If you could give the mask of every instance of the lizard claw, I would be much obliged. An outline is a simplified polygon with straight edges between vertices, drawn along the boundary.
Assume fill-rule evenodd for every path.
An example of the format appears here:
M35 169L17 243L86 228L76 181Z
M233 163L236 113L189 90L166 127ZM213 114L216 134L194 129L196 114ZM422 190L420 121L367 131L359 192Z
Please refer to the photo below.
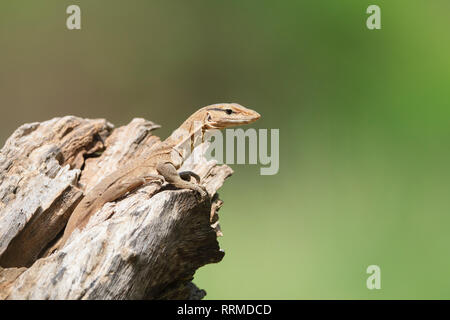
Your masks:
M209 198L209 195L206 189L203 185L194 185L192 188L192 190L197 191L197 195L199 195L199 199L202 203L205 199Z

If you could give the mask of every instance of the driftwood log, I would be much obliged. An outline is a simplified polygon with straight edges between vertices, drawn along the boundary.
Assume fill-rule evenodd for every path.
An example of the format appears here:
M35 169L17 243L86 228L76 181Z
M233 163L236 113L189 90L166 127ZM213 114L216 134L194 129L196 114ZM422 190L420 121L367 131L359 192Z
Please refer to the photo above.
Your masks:
M188 159L181 170L191 170L199 174L210 195L214 195L211 201L200 202L192 190L176 190L167 185L148 184L114 202L108 203L91 218L86 228L81 231L75 231L62 249L50 255L47 250L61 235L71 213L83 196L103 177L124 164L149 155L149 148L161 140L151 132L159 126L152 122L138 118L132 120L128 125L115 129L112 124L103 119L85 119L69 116L38 123L24 124L16 130L0 151L0 299L201 299L206 293L191 282L195 271L204 264L220 262L224 254L216 240L220 233L217 212L222 204L216 192L232 172L231 168L197 157ZM204 152L207 145L201 145L194 152Z

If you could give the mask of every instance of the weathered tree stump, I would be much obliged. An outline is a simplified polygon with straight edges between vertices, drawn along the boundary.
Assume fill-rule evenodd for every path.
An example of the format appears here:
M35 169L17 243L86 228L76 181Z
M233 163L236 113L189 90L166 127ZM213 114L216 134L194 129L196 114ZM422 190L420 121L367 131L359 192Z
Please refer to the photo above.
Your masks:
M191 282L196 270L203 265L221 261L224 254L219 247L216 236L220 234L217 212L222 204L216 192L232 172L230 167L197 157L188 159L181 169L194 171L199 174L213 200L201 202L192 190L176 190L167 185L148 184L114 202L108 203L91 218L86 228L81 231L75 231L62 249L50 255L46 251L61 235L71 213L85 193L104 177L124 164L149 155L151 147L161 141L151 132L160 126L143 119L135 119L125 126L116 129L104 119L91 120L68 116L39 123L25 124L16 130L0 152L0 299L200 299L206 294ZM204 152L207 145L201 145L194 152Z

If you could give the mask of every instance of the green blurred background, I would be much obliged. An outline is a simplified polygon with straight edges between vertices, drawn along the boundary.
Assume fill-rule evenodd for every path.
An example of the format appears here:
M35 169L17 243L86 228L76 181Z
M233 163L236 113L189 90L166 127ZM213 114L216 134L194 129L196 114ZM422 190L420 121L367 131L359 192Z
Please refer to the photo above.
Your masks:
M1 144L21 124L69 114L92 118L103 117L118 125L126 124L134 117L143 117L164 125L156 134L165 137L197 107L218 102L237 102L255 109L263 115L254 128L280 128L280 172L273 176L261 176L257 165L232 165L235 174L219 192L226 203L219 214L224 235L219 241L226 254L221 263L203 267L196 273L194 283L208 291L207 298L341 299L450 298L450 180L449 162L450 114L450 2L446 0L422 1L382 1L340 0L305 1L231 0L226 1L72 0L9 0L0 2L0 136ZM66 30L66 7L77 3L82 9L82 31ZM382 29L371 31L366 28L366 9L371 3L381 6ZM381 267L381 290L368 290L366 268L373 263Z

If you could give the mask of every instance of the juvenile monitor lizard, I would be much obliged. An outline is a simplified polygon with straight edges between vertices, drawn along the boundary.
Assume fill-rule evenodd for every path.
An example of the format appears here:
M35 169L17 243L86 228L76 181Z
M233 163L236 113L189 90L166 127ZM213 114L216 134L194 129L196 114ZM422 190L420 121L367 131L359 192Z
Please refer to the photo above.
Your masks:
M141 161L120 168L104 178L90 191L84 197L77 206L70 217L66 226L62 238L49 250L50 254L56 249L62 248L74 230L84 228L92 215L106 203L116 200L127 193L149 182L157 182L161 184L165 181L177 188L191 189L197 192L203 200L208 195L204 187L200 184L200 177L191 171L178 173L177 171L195 147L203 141L205 131L212 129L221 129L251 123L259 119L260 115L254 111L234 103L224 103L203 107L193 114L176 130L165 140L151 149L150 156ZM190 177L194 177L197 183L190 182Z

